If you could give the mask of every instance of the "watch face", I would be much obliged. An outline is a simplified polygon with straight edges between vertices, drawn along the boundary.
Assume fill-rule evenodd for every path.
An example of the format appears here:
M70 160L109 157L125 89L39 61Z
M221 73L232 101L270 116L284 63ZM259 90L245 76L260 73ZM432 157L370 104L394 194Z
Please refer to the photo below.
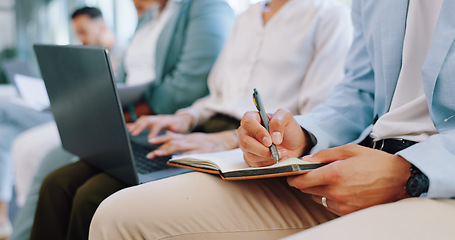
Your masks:
M409 178L406 186L406 190L408 193L410 197L418 197L423 193L428 192L429 184L429 180L427 176L421 172L419 171L414 171L413 173L412 171L410 178Z

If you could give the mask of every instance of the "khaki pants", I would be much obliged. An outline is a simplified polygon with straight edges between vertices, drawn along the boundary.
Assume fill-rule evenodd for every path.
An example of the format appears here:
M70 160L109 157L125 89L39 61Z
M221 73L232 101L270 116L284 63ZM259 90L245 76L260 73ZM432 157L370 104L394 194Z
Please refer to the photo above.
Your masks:
M410 199L391 204L383 205L371 208L338 218L320 205L312 201L308 195L288 186L284 178L267 179L248 181L223 181L217 176L194 172L122 190L107 198L96 211L90 229L90 239L278 239L291 235L291 239L384 239L426 239L455 238L455 228L451 227L455 221L455 200Z

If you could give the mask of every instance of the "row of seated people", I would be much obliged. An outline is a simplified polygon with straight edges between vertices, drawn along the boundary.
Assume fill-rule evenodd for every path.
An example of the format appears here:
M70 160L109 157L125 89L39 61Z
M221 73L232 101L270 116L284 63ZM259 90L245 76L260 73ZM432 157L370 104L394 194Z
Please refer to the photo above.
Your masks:
M117 73L117 81L133 85L148 81L152 82L145 94L144 101L137 109L149 109L140 106L150 106L157 113L173 113L178 109L187 106L208 93L207 82L208 73L222 48L232 26L234 18L233 12L225 1L169 1L164 9L164 2L153 0L134 0L139 18L136 32L123 57L118 57L119 45L115 40L112 33L107 27L99 10L92 8L85 8L75 12L72 16L73 24L79 39L86 45L103 45L109 50L114 69ZM7 215L7 203L11 198L12 182L12 160L10 154L10 146L15 136L26 129L54 120L51 112L37 112L24 108L18 107L6 99L2 104L0 119L2 140L1 145L0 169L2 178L0 184L2 205L0 226L8 226L3 222ZM32 165L27 166L23 169L16 165L15 169L18 173L16 179L19 205L23 206L34 172L30 177L21 175L21 169L30 173L30 166L37 167L41 164L37 161L32 161ZM48 150L50 146L45 141L41 141ZM47 140L52 144L52 138L48 136ZM122 64L114 64L120 60ZM23 227L20 221L17 225Z
M144 104L139 104L134 111L137 115L154 112L154 116L143 116L132 127L156 122L164 124L155 130L172 129L176 132L185 133L193 129L212 134L166 134L166 142L156 151L149 154L150 158L160 155L166 155L182 150L180 144L192 143L192 148L184 151L215 151L239 147L235 131L243 114L254 106L251 100L251 90L255 85L261 90L268 107L275 110L282 106L292 110L295 115L304 113L323 101L338 81L342 79L344 58L351 41L351 25L346 7L329 2L317 3L287 3L283 1L256 4L237 18L232 31L227 23L232 17L224 1L207 3L196 1L188 4L188 9L198 9L198 13L188 13L196 18L201 12L217 16L213 19L199 19L186 23L194 28L209 29L230 33L214 67L210 71L209 77L195 74L200 72L208 74L208 70L196 55L208 56L195 46L201 44L201 36L214 37L212 32L188 32L183 45L184 53L190 50L195 51L179 57L179 61L168 74L153 81ZM22 135L13 149L17 152L16 163L17 188L23 208L18 215L12 240L26 238L30 235L31 217L35 213L36 195L43 177L53 170L72 161L71 156L61 156L60 144L55 124L51 122L31 130L32 136ZM156 75L144 76L144 72L154 74L150 69L139 71L141 67L148 68L154 64L138 54L150 54L144 43L154 38L148 35L156 35L156 28L179 7L182 12L185 8L170 0L164 7L150 4L150 9L141 16L136 33L125 55L124 63L118 70L119 79L126 75L126 82L146 81ZM211 94L189 105L197 95L182 103L165 98L187 98L199 89L205 89L207 82ZM85 237L88 233L89 219L85 226L86 231L81 233ZM151 139L154 143L163 142L162 137ZM35 136L46 137L41 141L32 141ZM209 38L216 43L222 42L223 36L217 39ZM155 48L163 48L163 43L157 42ZM64 236L66 227L52 227L56 229L62 229ZM267 21L279 12L270 24ZM137 134L141 129L132 130L133 135ZM203 47L213 45L213 42L207 42ZM38 156L49 156L47 160L43 160ZM175 115L162 115L168 113L173 113L179 109ZM137 3L138 12L142 7ZM178 89L186 92L180 94ZM166 34L163 28L161 35ZM159 82L165 83L158 87Z
M454 210L454 200L406 199L411 197L454 198L452 143L450 133L455 105L447 93L453 86L449 79L454 75L449 69L452 42L444 49L432 47L436 39L450 27L442 24L452 4L441 1L431 4L411 0L407 3L365 3L359 0L353 3L354 42L345 63L345 58L351 41L352 29L346 8L330 1L272 0L254 5L237 18L231 31L217 27L231 33L213 67L206 70L206 81L210 95L197 97L180 106L176 100L176 89L191 93L196 83L184 84L171 77L187 79L183 73L171 72L163 79L152 81L143 103L128 113L135 122L127 125L133 136L150 128L150 142L163 144L158 149L148 154L149 158L181 152L210 152L242 147L245 161L253 167L273 164L268 147L273 143L277 145L282 159L310 154L308 161L330 163L324 167L305 175L294 177L242 182L223 182L218 177L197 173L190 173L130 188L122 182L80 161L71 164L67 157L58 160L50 153L43 159L33 181L39 187L30 187L23 216L30 223L21 225L32 239L87 239L101 239L206 239L251 238L275 239L287 236L328 221L330 222L293 236L297 239L308 237L324 239L345 234L357 234L355 239L371 238L372 231L378 239L389 236L380 233L384 225L392 229L399 220L381 217L384 212L413 226L411 236L418 239L424 223L412 221L415 208L444 218L444 212ZM205 14L233 18L225 1L169 1L151 7L150 29L156 29L166 17L171 18L178 11L189 11L186 26L191 29L191 15L206 28L217 21L200 18ZM251 100L251 89L256 87L261 91L266 106L272 111L269 132L263 127ZM195 58L187 68L180 65L185 57L180 55L177 65L169 71L201 70ZM181 46L188 44L193 36L199 45L204 33L187 33ZM34 133L41 135L56 131L54 124L48 124ZM130 74L137 61L128 68L129 47L124 62L126 76L143 76ZM433 75L439 84L428 90ZM36 146L48 144L29 136ZM177 52L183 55L191 49L200 52L189 46ZM138 28L132 44L144 33ZM156 136L162 130L172 130L163 136ZM369 231L360 231L358 226L366 226ZM431 232L440 232L441 227L434 227ZM187 133L196 129L205 133ZM147 77L160 75L158 70ZM136 120L134 115L144 115ZM437 155L437 160L427 161ZM32 156L26 161L36 161ZM427 98L433 100L427 106ZM166 94L166 89L175 93ZM442 234L449 234L448 228Z

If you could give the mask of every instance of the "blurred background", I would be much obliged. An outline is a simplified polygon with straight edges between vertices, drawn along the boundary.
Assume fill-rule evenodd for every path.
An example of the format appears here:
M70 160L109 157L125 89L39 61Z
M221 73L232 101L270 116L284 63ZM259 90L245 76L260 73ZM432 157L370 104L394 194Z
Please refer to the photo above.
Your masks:
M109 27L114 30L118 41L126 43L132 35L136 26L137 15L132 0L0 0L0 66L3 66L5 62L16 61L25 61L30 65L30 69L36 74L37 68L33 55L32 46L35 43L60 44L79 44L72 28L71 20L70 16L75 9L86 5L100 8ZM238 15L251 4L253 4L261 0L227 0ZM2 68L0 75L0 83L7 83L7 78ZM336 0L348 5L350 4L350 0Z

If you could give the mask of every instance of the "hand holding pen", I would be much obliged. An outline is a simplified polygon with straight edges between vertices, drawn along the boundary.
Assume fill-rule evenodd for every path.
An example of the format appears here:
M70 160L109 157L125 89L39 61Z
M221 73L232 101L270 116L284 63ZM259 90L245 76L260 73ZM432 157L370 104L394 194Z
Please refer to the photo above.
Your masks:
M275 157L282 160L291 157L299 157L307 153L312 148L312 143L307 132L299 125L290 111L286 109L279 109L274 113L269 115L270 118L267 118L266 112L261 102L258 106L263 111L263 121L258 111L250 111L245 113L241 121L241 125L238 129L238 133L240 142L240 147L242 150L245 162L252 167L262 167L271 165L276 163L270 148L273 143L276 147L279 154ZM269 126L268 131L265 126ZM265 124L267 122L271 125Z
M261 122L264 127L265 127L268 132L269 130L269 123L267 115L263 105L262 100L256 88L254 88L253 99L256 107L258 111L261 118ZM272 156L272 157L275 161L277 164L280 158L276 145L272 143L270 147L269 146Z

